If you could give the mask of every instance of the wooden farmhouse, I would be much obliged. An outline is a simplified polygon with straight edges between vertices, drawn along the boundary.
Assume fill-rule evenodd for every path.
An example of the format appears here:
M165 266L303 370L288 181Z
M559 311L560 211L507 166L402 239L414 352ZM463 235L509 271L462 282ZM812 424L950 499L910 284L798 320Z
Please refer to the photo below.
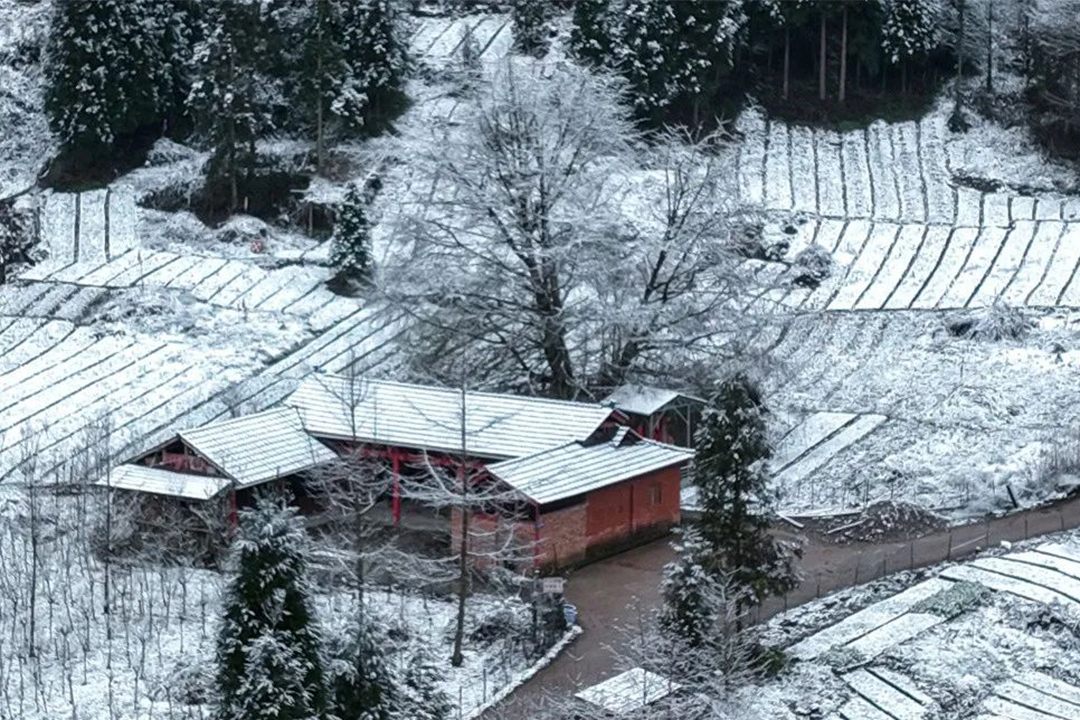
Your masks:
M631 428L629 415L609 405L553 400L321 374L309 375L279 408L181 431L169 441L115 468L98 482L113 489L191 504L221 502L229 515L250 502L254 489L273 482L290 483L301 497L306 477L344 453L373 459L390 470L392 479L386 502L388 519L397 524L431 512L402 492L402 479L413 473L446 472L496 490L500 501L470 514L477 529L498 525L528 543L533 563L549 567L575 564L661 535L680 520L679 500L681 468L692 459L692 451L647 437ZM460 536L460 515L443 516L449 526L452 543Z

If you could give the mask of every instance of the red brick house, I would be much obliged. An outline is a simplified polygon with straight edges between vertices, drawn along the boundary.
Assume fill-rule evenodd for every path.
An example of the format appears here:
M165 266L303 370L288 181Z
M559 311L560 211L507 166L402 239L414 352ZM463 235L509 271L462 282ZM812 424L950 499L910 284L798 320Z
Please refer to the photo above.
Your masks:
M522 494L533 506L528 519L519 521L518 535L532 535L536 565L554 567L578 564L663 535L680 520L680 479L682 466L693 459L693 451L645 439L628 428L622 427L607 436L548 449L528 456L489 465L486 469L490 476Z

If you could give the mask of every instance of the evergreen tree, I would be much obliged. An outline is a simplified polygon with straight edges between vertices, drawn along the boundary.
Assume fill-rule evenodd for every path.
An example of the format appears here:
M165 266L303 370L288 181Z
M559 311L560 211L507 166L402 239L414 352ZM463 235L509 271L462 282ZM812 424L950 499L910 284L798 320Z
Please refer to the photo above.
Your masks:
M660 615L661 626L667 631L679 637L692 647L702 646L709 638L715 621L713 603L715 579L713 573L713 549L696 527L688 526L678 530L680 541L673 546L677 554L677 560L665 566L662 586L664 605Z
M796 578L790 555L768 534L769 517L773 504L767 471L767 463L771 454L766 435L765 410L759 388L744 375L739 374L722 385L698 432L694 476L703 510L699 526L703 539L715 550L717 567L729 573L736 585L748 588L758 601L771 594L781 593L795 586Z
M887 0L882 27L882 48L889 62L900 65L902 72L902 87L906 90L907 67L910 62L924 62L937 46L938 34L937 4L933 0Z
M110 152L116 144L142 128L160 122L170 94L169 68L163 52L165 23L169 5L160 6L156 0L59 0L54 13L46 62L45 106L52 127L66 153L85 158Z
M320 173L325 170L327 129L332 117L332 108L336 100L341 96L342 84L349 75L349 68L345 60L344 34L346 30L337 0L315 0L311 7L311 18L306 25L303 46L300 86L303 94L301 104L308 109L308 118L315 131L317 167Z
M212 5L205 39L196 47L195 60L197 79L193 84L189 101L195 111L198 126L213 151L207 171L209 189L213 194L222 184L227 187L230 212L239 208L241 187L254 173L256 156L255 144L258 133L269 125L266 109L258 100L258 70L263 48L260 26L260 6L258 0L232 0Z
M366 213L366 203L360 190L354 185L349 190L340 208L332 239L330 259L331 264L336 270L336 281L343 284L364 283L370 280L372 271L370 226Z
M320 653L320 638L311 613L306 576L307 538L294 509L280 509L267 499L261 499L254 510L242 512L241 533L235 548L237 574L227 591L217 649L218 663L217 687L219 694L217 720L249 720L254 717L275 720L312 720L326 717L326 693Z
M400 715L402 720L451 720L453 705L450 699L438 684L442 677L441 672L427 651L421 647L409 658L401 682Z
M668 122L696 125L704 121L703 114L718 94L722 82L731 74L737 47L741 44L748 20L744 5L737 0L685 0L676 4L658 0L630 0L624 12L623 32L618 52L618 67L627 79L638 119L655 128Z
M573 24L569 38L571 52L581 61L603 67L613 63L619 33L618 20L611 6L611 0L579 0L573 5Z
M513 27L514 47L519 52L539 58L547 54L550 45L551 29L550 25L552 10L548 0L513 0L511 4L511 19Z
M675 5L661 0L629 0L624 11L623 33L617 55L621 72L626 77L636 116L641 121L652 126L661 126L676 95L671 79L674 74L672 48L680 30Z
M386 639L376 635L370 623L360 621L332 665L330 682L333 696L331 711L334 717L362 720L391 720L394 710L399 704L394 685L384 659Z
M361 4L349 2L342 6L341 21L343 25L342 51L345 70L331 107L334 113L353 131L374 134L387 127L405 105L404 83L408 68L407 43L398 11L392 0L368 0Z

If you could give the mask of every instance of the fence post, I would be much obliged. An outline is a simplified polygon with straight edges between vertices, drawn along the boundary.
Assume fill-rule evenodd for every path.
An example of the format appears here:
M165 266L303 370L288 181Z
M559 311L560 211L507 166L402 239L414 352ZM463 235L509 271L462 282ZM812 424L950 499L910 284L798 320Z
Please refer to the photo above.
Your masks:
M947 560L951 560L951 555L953 543L953 530L950 526L949 533L949 538L947 556Z
M914 540L909 544L910 558L910 563L909 570L914 570L914 546L915 542Z
M1024 519L1025 529L1025 540L1029 539L1030 535L1029 534L1029 518L1026 514Z

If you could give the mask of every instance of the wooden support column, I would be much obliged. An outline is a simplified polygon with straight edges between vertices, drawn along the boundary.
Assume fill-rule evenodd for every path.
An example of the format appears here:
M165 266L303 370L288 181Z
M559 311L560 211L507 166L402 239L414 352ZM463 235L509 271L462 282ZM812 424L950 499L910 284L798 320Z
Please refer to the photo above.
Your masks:
M400 455L396 448L391 448L390 453L392 468L392 508L393 522L395 526L400 526L401 514L400 475Z

